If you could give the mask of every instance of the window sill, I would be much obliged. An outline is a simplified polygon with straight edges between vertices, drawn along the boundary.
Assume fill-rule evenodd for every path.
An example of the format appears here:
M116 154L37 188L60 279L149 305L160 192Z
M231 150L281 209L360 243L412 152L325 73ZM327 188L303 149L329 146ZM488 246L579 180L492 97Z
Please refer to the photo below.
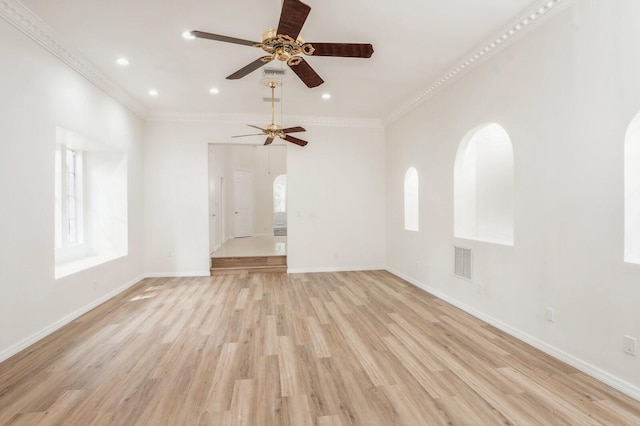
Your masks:
M114 260L124 256L125 255L111 255L109 256L94 256L86 257L72 261L55 265L55 279L57 280L68 276Z
M456 239L461 239L474 241L487 243L506 246L513 247L514 245L513 241L501 240L497 239L481 238L472 237L460 236L455 236Z

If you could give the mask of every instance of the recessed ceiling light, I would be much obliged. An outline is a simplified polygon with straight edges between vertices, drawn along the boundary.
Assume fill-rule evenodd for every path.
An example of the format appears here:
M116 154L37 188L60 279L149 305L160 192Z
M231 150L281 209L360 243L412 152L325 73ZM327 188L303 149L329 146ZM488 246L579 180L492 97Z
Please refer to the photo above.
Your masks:
M115 60L118 65L125 66L129 65L129 62L127 58L121 57Z
M219 89L218 89L214 87L213 87L209 89L209 93L214 94L212 95L219 94Z
M149 90L148 94L151 96L158 96L159 94L160 93L156 90L154 89L150 89L152 90Z
M183 39L192 40L196 38L190 31L184 31L182 34Z
M323 97L321 98L327 100L331 98L331 94L327 93L325 93L321 96Z

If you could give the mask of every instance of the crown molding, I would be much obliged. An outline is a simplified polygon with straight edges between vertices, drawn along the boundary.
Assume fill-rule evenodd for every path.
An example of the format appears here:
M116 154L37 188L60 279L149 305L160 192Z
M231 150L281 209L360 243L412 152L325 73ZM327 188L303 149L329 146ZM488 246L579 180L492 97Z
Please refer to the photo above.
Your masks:
M490 57L503 50L521 37L559 13L579 0L539 0L513 20L501 31L495 34L462 58L455 66L432 82L424 89L414 96L398 106L381 120L385 126L389 125L417 107L443 88L475 68Z
M0 0L0 16L9 23L39 44L77 72L143 120L148 114L147 109L109 79L94 65L88 59L78 52L74 50L66 40L29 9L17 0Z
M173 122L228 123L233 123L244 124L254 122L271 122L271 116L264 114L249 114L195 113L152 113L147 118L148 121L157 122ZM340 127L375 128L385 128L380 119L362 118L326 117L297 116L287 115L283 123L301 125Z
M186 112L162 113L150 111L107 77L85 57L74 49L66 40L18 0L0 0L0 16L57 57L77 72L142 119L157 122L233 122L244 123L252 121L271 121L266 115L190 113ZM416 95L399 105L382 119L329 117L289 116L285 122L290 123L323 126L384 128L417 107L440 90L478 66L488 58L501 51L519 38L579 0L538 0L535 4L511 22L502 30L473 50L448 71L443 74Z

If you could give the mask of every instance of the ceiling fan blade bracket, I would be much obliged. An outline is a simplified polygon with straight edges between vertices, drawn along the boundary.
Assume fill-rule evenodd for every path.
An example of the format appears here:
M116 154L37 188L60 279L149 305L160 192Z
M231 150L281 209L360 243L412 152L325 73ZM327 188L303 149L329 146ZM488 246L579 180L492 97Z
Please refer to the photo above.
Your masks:
M306 55L310 56L314 54L315 50L315 49L312 44L308 43L304 43L301 47L301 52Z
M287 62L288 65L291 66L296 66L304 59L298 56L292 56Z

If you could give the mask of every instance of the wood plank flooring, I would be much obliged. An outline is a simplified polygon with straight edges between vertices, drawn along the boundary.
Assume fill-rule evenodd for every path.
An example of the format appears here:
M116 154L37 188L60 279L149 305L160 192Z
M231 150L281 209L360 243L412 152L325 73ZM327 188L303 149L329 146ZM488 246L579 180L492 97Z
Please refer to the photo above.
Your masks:
M640 425L640 403L474 318L384 271L316 274L252 274L189 278L147 279L0 365L0 425L319 425L422 425L431 424L482 425L503 424L526 425Z

